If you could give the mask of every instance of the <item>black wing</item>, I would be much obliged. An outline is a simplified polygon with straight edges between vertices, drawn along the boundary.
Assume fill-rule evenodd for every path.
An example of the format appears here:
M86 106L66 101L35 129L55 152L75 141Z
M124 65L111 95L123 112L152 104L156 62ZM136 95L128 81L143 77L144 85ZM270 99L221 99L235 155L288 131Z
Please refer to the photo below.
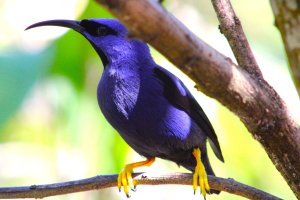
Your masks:
M169 101L174 105L180 109L184 110L201 128L207 136L210 144L216 156L223 162L224 161L218 140L214 130L209 120L200 106L192 95L180 79L179 79L174 75L170 72L159 66L154 69L155 76L161 80L164 85L164 94Z

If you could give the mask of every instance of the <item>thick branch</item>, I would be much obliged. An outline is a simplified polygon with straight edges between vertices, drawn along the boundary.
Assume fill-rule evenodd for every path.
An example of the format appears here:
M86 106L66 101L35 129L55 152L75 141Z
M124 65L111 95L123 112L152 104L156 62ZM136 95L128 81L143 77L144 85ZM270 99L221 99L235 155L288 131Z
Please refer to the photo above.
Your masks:
M231 60L215 50L197 37L175 18L154 1L138 0L96 0L101 4L107 8L124 23L133 35L140 38L149 43L196 82L198 88L206 94L218 100L232 111L237 114L251 133L263 146L274 164L283 176L298 198L300 197L300 128L291 117L283 101L270 85L262 78L257 78L241 68L236 66ZM254 65L248 68L254 69L258 66Z
M257 63L251 50L250 46L242 28L241 23L239 19L236 15L229 0L212 0L212 3L217 14L218 19L220 23L219 27L222 34L223 33L227 39L235 56L240 67L244 69L250 74L258 78L262 78L262 75Z
M272 7L275 18L275 24L279 30L281 34L284 44L288 59L294 83L296 87L299 96L300 98L300 4L299 0L291 0L287 1L277 0L271 0Z
M42 198L52 196L72 193L85 191L102 189L110 187L115 187L117 182L117 175L106 175L104 176L98 176L90 178L79 180L74 181L51 184L43 185L36 185L20 187L0 188L0 199L30 198ZM231 179L227 179L219 178L212 176L208 176L209 182L212 189L223 191L245 197L249 199L258 200L280 200L280 198L274 196L254 188L235 181L236 180ZM138 184L149 185L176 184L187 185L191 185L192 174L181 174L179 173L160 175L159 176L155 175L142 173L138 173L133 175Z

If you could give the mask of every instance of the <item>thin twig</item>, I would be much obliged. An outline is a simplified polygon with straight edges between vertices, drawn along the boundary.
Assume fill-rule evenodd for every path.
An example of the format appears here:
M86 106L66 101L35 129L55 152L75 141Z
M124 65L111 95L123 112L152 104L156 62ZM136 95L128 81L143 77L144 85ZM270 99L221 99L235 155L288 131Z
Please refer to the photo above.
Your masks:
M32 198L42 198L52 196L72 193L93 190L97 190L112 187L116 187L117 179L117 175L103 175L74 181L64 182L52 184L38 185L27 186L21 187L14 187L0 188L0 199ZM281 199L265 192L246 185L238 182L232 179L228 179L220 178L212 176L208 176L209 182L212 189L223 191L245 197L249 199L258 200L279 200ZM139 185L157 185L168 184L191 185L192 179L192 174L184 173L175 173L169 174L157 175L146 173L134 173L133 176Z
M227 39L235 56L240 67L244 68L248 73L255 76L255 77L262 78L262 74L257 63L255 58L251 50L250 46L246 37L243 30L241 23L234 10L231 4L230 0L212 0L213 5L219 21L220 23L219 27L222 34L223 33Z

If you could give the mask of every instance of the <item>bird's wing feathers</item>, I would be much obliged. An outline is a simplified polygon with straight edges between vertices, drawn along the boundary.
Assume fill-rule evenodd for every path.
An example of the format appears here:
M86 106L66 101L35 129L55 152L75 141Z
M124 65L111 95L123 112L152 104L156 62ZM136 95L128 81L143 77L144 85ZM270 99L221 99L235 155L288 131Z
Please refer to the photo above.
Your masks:
M154 70L154 75L163 83L164 87L164 94L167 99L174 105L180 109L184 110L199 126L207 136L210 144L215 154L220 160L224 162L224 161L218 140L213 128L207 117L202 109L195 99L183 83L174 75L158 65Z

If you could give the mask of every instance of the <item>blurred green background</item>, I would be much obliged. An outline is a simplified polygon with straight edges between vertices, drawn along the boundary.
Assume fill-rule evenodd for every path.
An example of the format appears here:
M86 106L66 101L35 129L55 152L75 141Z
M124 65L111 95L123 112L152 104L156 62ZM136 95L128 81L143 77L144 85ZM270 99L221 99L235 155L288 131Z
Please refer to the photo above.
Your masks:
M101 62L89 43L77 33L63 28L46 27L24 31L26 27L35 22L51 19L77 19L113 17L93 1L85 0L48 1L42 0L0 0L0 7L0 187L41 184L79 179L102 174L114 174L119 172L125 163L137 161L143 159L127 146L106 121L99 110L96 98L96 88L103 69ZM218 135L225 160L225 164L218 161L210 150L210 159L216 174L221 177L229 177L271 193L285 199L295 199L293 194L260 145L251 136L238 118L217 102L193 90L194 95L198 99L211 121ZM242 1L234 0L232 2L243 25L265 77L284 99L295 118L300 122L300 110L299 101L287 69L281 38L275 27L269 1ZM219 32L217 19L209 1L186 0L165 1L164 6L201 38L218 50L234 59L226 41ZM194 197L191 186L138 186L138 192L132 195L132 199L202 199L199 194ZM53 197L49 199L126 199L124 194L118 192L117 187L98 191L94 191ZM185 172L183 168L178 168L175 163L159 160L151 167L138 170L152 172ZM192 88L193 83L179 72L156 51L152 50L153 56L158 63L176 73ZM208 199L243 199L223 192L219 195L208 196Z

